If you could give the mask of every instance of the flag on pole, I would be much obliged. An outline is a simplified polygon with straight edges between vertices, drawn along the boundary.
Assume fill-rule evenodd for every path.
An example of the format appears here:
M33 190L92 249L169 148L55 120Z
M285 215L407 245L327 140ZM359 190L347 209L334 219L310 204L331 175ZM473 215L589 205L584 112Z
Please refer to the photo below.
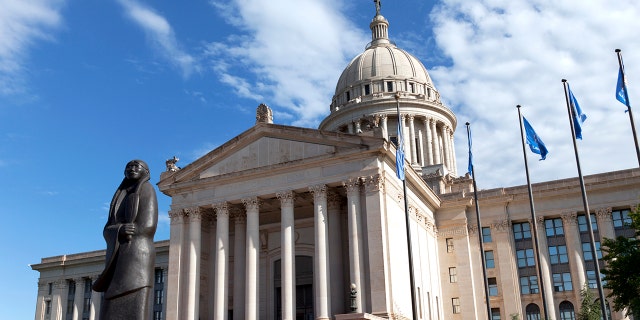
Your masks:
M577 101L570 88L568 82L567 85L572 113L573 120L574 124L575 136L576 139L582 139L582 125L587 118L586 114L584 114Z
M398 144L396 149L396 174L399 179L405 181L405 167L404 142L401 125L399 120L398 124L397 135L397 140Z
M468 137L468 173L472 176L473 176L473 172L472 153L472 144L471 131L470 127L467 122L467 126L468 130L467 129Z
M626 84L624 80L624 76L622 67L620 67L618 77L616 91L616 99L627 106L629 106L627 99L627 93Z
M537 135L535 131L524 116L523 119L526 135L526 141L529 146L531 151L542 156L540 160L545 160L548 153L548 150L545 145L541 138Z

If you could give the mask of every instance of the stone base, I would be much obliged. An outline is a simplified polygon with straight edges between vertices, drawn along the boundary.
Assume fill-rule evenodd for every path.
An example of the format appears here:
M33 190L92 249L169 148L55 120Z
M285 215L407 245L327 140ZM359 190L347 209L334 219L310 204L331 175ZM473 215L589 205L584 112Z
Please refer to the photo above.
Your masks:
M336 314L335 316L335 320L362 320L371 319L378 320L378 319L382 320L385 319L374 315L373 315L366 313L350 313L348 314Z

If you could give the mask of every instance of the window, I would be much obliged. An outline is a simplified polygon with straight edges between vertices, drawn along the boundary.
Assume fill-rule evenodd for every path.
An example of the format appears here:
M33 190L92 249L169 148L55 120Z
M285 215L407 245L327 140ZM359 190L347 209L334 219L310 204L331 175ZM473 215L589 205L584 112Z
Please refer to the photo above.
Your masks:
M520 277L520 283L521 293L524 294L535 294L539 292L538 282L537 280L537 276L522 276L524 277Z
M450 283L456 283L457 281L457 272L456 267L450 267L449 270L449 275Z
M163 320L162 317L162 311L154 311L153 319L156 320Z
M486 268L490 269L491 268L495 268L494 254L493 251L485 251L485 256Z
M387 92L392 92L393 90L393 82L386 82Z
M370 86L371 85L368 84L364 85L364 91L365 95L369 95L370 93Z
M163 302L163 290L155 290L154 299L154 303L158 305L161 305Z
M52 301L49 300L45 301L45 313L46 315L50 315L51 311L51 302Z
M53 283L48 283L48 295L51 295L52 293L53 287Z
M496 278L488 278L488 284L489 292L489 296L498 296L498 287Z
M482 234L483 242L486 243L492 242L491 232L491 228L489 227L482 227Z
M455 297L457 298L452 298L452 300L453 314L457 314L461 313L460 301L459 298Z
M545 228L547 237L551 237L560 235L564 235L562 219L560 218L556 218L552 219L546 219L545 222Z
M565 245L560 245L558 246L549 246L549 250L550 262L551 264L568 263L568 259L567 250Z
M84 298L83 305L83 313L85 313L90 312L91 300L90 298Z
M584 258L585 261L589 261L593 260L593 253L591 249L591 244L588 242L582 242L582 247ZM598 259L602 259L602 253L600 249L600 242L596 240L595 244L597 257Z
M631 219L629 216L630 210L628 209L624 209L626 210L618 210L612 211L612 217L614 228L624 228L625 226L629 226L631 223Z
M575 316L574 309L573 305L569 302L567 301L562 301L559 306L560 318L562 320L575 320Z
M578 221L578 227L580 232L588 232L586 215L580 215L577 217ZM590 214L590 215L592 230L594 231L598 230L597 221L597 220L594 214Z
M519 268L531 266L535 266L534 252L532 248L527 249L517 250L516 253L518 266Z
M90 293L92 290L92 280L88 278L85 278L84 281L84 290L85 294L88 293Z
M74 302L75 298L76 282L72 280L68 280L70 281L67 281L68 289L67 302L66 319L70 319L69 320L73 319L74 313Z
M454 245L453 238L446 238L446 240L447 252L450 253L454 251Z
M156 268L155 271L155 283L160 284L164 283L164 274L163 269L159 268Z
M597 288L597 281L596 277L595 270L588 270L586 271L587 277L588 287L594 289Z
M413 93L415 93L415 84L413 83L409 83L410 92Z
M571 291L572 289L572 284L571 277L570 273L566 272L567 273L553 273L552 278L553 276L553 281L554 291L556 292Z
M500 320L500 309L498 308L491 308L491 314L492 320Z
M536 304L532 303L528 305L527 305L525 310L526 314L526 320L540 320L540 309Z
M515 240L529 239L531 238L531 234L530 225L527 221L522 223L515 223L513 224L513 228L514 236Z
M348 90L346 93L346 99L347 101L351 100L350 93Z

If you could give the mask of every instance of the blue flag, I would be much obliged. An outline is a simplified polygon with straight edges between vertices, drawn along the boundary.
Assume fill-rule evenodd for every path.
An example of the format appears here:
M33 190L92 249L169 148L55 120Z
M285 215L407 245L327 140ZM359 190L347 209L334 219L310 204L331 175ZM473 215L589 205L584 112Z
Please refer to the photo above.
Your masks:
M472 177L473 175L473 171L472 152L472 145L471 130L469 126L468 128L468 154L469 152L468 159L468 172Z
M569 84L567 83L568 92L570 97L569 97L573 120L575 133L575 139L582 139L582 125L587 118L586 114L584 114L577 101L570 88Z
M620 67L619 71L616 90L616 99L627 106L629 106L627 99L628 95L627 96L626 84L623 80L623 71Z
M526 135L526 141L529 146L531 151L542 156L540 160L545 160L548 153L548 150L545 145L541 139L536 133L525 117L523 119Z
M404 142L401 125L400 126L400 121L398 121L397 138L398 143L396 153L396 174L399 179L405 181L405 167Z

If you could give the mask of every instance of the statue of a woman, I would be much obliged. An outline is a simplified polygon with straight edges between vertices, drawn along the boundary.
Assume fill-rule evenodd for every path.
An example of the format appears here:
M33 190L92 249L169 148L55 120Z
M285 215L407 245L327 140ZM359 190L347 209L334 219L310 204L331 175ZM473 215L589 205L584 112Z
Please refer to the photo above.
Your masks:
M150 175L147 164L140 160L132 160L126 166L124 173L125 177L116 191L111 202L108 219L103 231L103 235L107 244L105 268L92 287L95 291L104 292L100 313L100 320L114 320L118 319L137 320L147 320L151 318L152 302L152 292L154 276L155 249L153 240L157 225L158 216L156 195L153 186L149 183Z

